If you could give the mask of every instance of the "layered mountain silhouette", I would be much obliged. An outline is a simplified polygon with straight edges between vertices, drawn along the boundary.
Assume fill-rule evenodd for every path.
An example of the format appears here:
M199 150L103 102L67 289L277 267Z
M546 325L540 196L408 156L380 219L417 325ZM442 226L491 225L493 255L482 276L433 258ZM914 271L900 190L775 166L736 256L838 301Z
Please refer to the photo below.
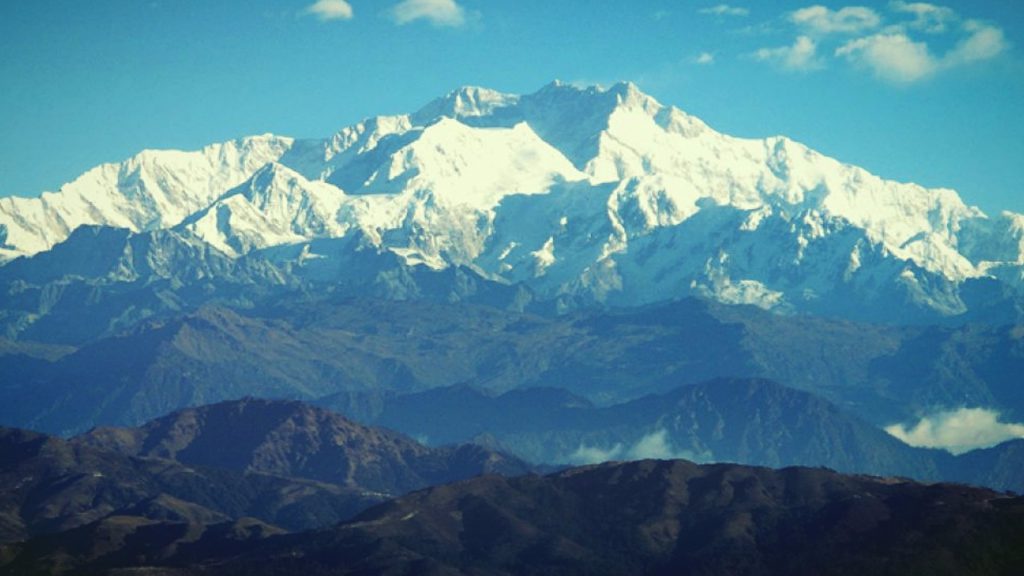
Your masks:
M1020 498L963 485L919 484L896 477L1023 490L1024 445L1020 439L960 455L909 447L881 430L961 408L978 408L1011 435L1024 418L1024 214L987 215L949 190L888 181L779 136L753 140L729 136L627 84L585 89L556 82L524 96L463 87L410 114L371 118L319 140L256 135L190 152L147 150L121 163L100 166L41 198L0 198L0 426L0 513L0 570L12 573L213 574L499 573L884 574L1016 574L1022 571ZM845 476L825 469L700 465L676 458L773 466L818 466L881 477ZM633 459L536 477L534 464L576 465Z
M648 460L574 469L548 476L483 477L418 492L372 509L339 526L308 533L260 538L257 530L210 528L183 544L167 547L170 537L125 538L105 554L82 550L73 539L39 539L7 549L8 569L30 570L63 558L66 565L102 574L130 565L137 574L189 575L206 574L352 574L405 573L432 574L894 574L1015 574L1024 564L1019 538L1024 529L1024 505L1020 498L956 485L924 485L900 480L842 475L824 469L790 468L776 471L735 465L699 466L689 462ZM146 526L130 533L142 536ZM208 545L221 540L224 549Z
M1019 473L1024 462L1023 440L1010 440L995 447L954 456L945 451L911 447L855 415L819 397L763 379L716 379L602 408L564 390L552 388L528 388L497 395L465 385L367 400L364 395L347 395L325 399L325 403L368 422L396 429L428 442L439 444L471 441L502 449L534 462L577 464L646 458L684 458L706 462L730 462L773 467L795 466L822 466L843 472L908 477L923 481L947 481L1024 492L1024 477ZM461 418L435 418L435 414L460 414Z
M692 460L735 462L775 467L795 465L819 465L842 471L907 476L928 480L938 479L933 450L916 450L879 429L813 395L760 379L717 379L611 406L596 407L559 389L523 389L495 396L467 387L444 388L386 399L373 422L439 444L469 441L489 441L533 461L577 464L622 459L685 457ZM435 414L463 414L463 418L435 418Z
M327 483L255 473L243 474L222 469L194 467L167 460L133 458L26 431L5 428L2 432L2 536L4 541L24 540L32 536L61 532L114 516L130 516L146 520L211 524L247 517L261 518L264 522L291 529L311 528L338 521L382 500L379 495Z
M114 516L139 517L141 522L170 521L211 524L253 517L285 529L309 528L337 522L370 505L415 489L487 473L521 474L533 469L519 460L479 446L426 447L398 433L359 425L331 412L300 403L249 399L181 411L134 429L101 428L68 440L5 427L2 436L2 537L8 541L69 529Z
M179 411L138 428L98 428L72 439L77 444L136 457L168 459L192 466L217 467L239 472L312 479L389 496L482 473L522 474L532 470L524 462L476 445L454 445L431 449L401 434L359 424L330 411L299 402L244 399Z
M127 332L74 349L16 344L0 350L4 386L0 387L0 423L60 434L78 433L96 425L136 425L182 407L250 396L314 400L349 396L380 404L374 398L464 383L498 393L520 388L558 387L599 404L618 403L720 377L761 377L816 394L878 427L911 420L923 413L976 405L1000 411L1009 422L1024 420L1024 399L1016 377L1024 368L1023 333L1015 326L895 327L804 317L779 316L750 307L732 307L691 300L631 309L580 311L556 317L507 311L488 306L431 302L320 298L312 301L283 301L272 307L250 311L211 306L167 320L149 322Z

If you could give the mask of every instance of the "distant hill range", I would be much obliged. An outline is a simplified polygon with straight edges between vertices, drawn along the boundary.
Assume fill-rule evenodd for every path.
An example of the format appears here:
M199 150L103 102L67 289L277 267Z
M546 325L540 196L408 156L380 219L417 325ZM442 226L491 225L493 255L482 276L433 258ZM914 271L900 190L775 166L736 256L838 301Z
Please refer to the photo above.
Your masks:
M798 316L780 316L749 307L724 306L693 299L638 308L580 311L556 317L500 310L490 306L412 301L322 298L312 301L282 301L272 307L247 310L206 307L165 320L147 322L132 330L75 348L0 340L0 423L58 434L75 434L97 425L136 425L183 407L251 396L315 400L352 394L373 403L373 398L463 384L498 393L520 388L558 387L603 406L717 378L759 377L813 393L880 428L938 410L972 405L996 410L1010 422L1024 420L1024 398L1017 375L1024 373L1024 331L1017 326L895 327Z
M504 450L534 462L577 464L646 458L684 458L706 462L732 462L773 467L794 466L823 466L843 472L909 477L924 481L953 481L1024 492L1024 440L1013 440L989 449L954 456L945 451L911 447L858 417L817 396L761 379L716 379L614 405L598 407L563 390L551 388L518 389L498 395L466 386L434 389L420 393L383 397L372 403L362 395L346 395L322 400L325 404L377 425L396 429L435 445L472 441ZM456 418L436 418L435 414L462 415Z
M349 522L312 532L279 535L254 522L207 526L135 521L115 516L57 536L41 537L1 549L8 571L60 573L74 568L91 574L203 575L482 574L747 574L1012 575L1024 568L1024 550L1019 546L1024 527L1024 500L983 490L952 485L923 485L900 480L842 475L823 469L793 468L774 470L726 464L700 466L689 462L647 460L574 469L543 477L534 475L511 478L486 476L418 492L369 510Z
M111 517L128 516L149 520L210 524L254 517L276 529L305 529L334 523L383 500L424 487L488 473L522 474L534 469L519 460L479 446L426 447L398 433L359 425L331 412L300 403L248 399L181 411L134 429L101 428L68 440L5 427L0 437L0 538L9 541L67 530Z

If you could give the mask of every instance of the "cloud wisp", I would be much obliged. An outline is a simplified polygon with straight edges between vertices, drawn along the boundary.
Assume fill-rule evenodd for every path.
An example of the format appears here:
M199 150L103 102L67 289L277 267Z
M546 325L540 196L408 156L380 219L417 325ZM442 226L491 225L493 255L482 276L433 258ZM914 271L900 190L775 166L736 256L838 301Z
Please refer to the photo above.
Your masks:
M350 20L353 18L354 14L352 7L346 0L317 0L315 3L307 7L303 13L314 16L321 21Z
M964 23L963 28L969 35L958 43L946 56L943 63L947 66L957 66L987 60L996 56L1008 49L1008 44L1001 28L974 20L970 20Z
M856 6L845 7L838 10L832 10L820 5L815 5L794 11L790 15L790 20L795 24L809 33L822 35L835 33L854 34L860 33L877 28L882 20L880 15L871 8Z
M888 5L892 11L913 16L914 20L907 25L911 28L933 34L939 34L947 31L950 24L958 20L958 16L952 9L923 2L906 2L902 0L894 0Z
M941 71L968 65L994 58L1008 48L1004 33L997 27L972 20L964 23L963 30L968 34L944 55L940 57L932 54L926 42L912 40L905 32L897 31L878 34L849 41L836 49L835 56L844 58L852 63L868 68L880 79L899 84L909 84L929 77Z
M772 63L787 71L809 71L822 68L823 64L817 53L817 43L808 36L804 35L796 38L792 45L772 48L762 48L756 51L753 55L756 60Z
M886 33L852 40L836 49L835 55L871 69L881 79L896 83L911 83L922 79L931 75L939 68L939 64L929 51L928 46L922 42L916 42L903 33Z
M700 65L709 65L714 63L715 59L714 53L706 52L702 52L696 56L692 59L692 63Z
M762 48L750 54L757 60L771 63L786 71L806 71L822 69L834 58L870 72L878 79L895 85L909 85L932 77L944 71L990 60L1010 48L1002 28L977 20L963 20L953 9L924 2L893 0L888 3L886 16L874 9L862 6L850 6L834 9L819 5L808 6L788 13L785 18L798 34L792 45ZM928 38L952 44L943 54L935 54ZM945 40L952 34L959 34L959 41Z
M465 10L453 0L404 0L392 8L391 15L394 21L400 26L421 20L426 21L435 26L452 27L462 26L466 21Z
M744 17L748 16L750 13L749 9L742 7L738 7L725 4L719 4L697 10L699 14L719 16Z
M1024 438L1024 424L1001 422L999 412L983 408L960 408L955 410L942 411L923 417L914 425L894 424L885 428L889 434L912 446L944 449L954 454L960 454L974 449L990 447L1015 438Z
M690 451L677 449L673 446L666 429L661 428L645 435L630 447L619 442L606 448L582 444L566 459L571 464L593 464L615 460L664 459L677 459L682 458L696 461L695 455ZM706 458L710 455L701 455Z

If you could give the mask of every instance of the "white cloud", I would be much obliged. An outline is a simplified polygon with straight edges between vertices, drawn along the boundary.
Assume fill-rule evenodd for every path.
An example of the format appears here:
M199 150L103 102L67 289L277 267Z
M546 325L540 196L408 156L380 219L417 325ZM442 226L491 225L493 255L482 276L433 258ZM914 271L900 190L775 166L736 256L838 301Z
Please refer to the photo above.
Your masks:
M419 20L425 20L436 26L447 26L456 27L465 24L465 10L453 0L404 0L392 8L391 13L396 23L402 25Z
M672 446L667 429L661 428L641 437L632 447L626 447L621 443L617 443L608 448L603 448L582 444L567 459L570 464L592 464L616 460L663 459L676 459L683 458L692 460L696 459L693 453L685 450L678 450ZM706 454L703 458L710 458L710 454Z
M645 436L638 441L629 452L630 459L670 459L684 457L684 452L676 451L670 444L668 440L668 434L666 430L660 429Z
M622 443L618 443L609 448L602 448L581 444L567 459L568 463L573 464L593 464L621 459L625 451Z
M821 5L812 5L789 13L789 21L802 33L791 46L763 48L752 54L758 60L771 62L786 70L804 71L825 67L825 59L817 53L819 47L826 46L833 56L870 71L878 78L887 82L906 85L924 80L944 71L989 60L1008 50L1009 44L1002 28L976 20L963 20L955 11L947 7L929 3L904 0L889 0L890 17L902 17L903 21L884 26L882 16L871 8L863 6L847 6L835 10ZM926 34L935 35L956 30L961 38L943 54L933 52L934 46L921 37ZM835 39L838 34L848 35L851 39Z
M714 54L707 52L703 52L693 58L692 62L699 65L709 65L714 63L715 59Z
M320 21L343 20L349 20L353 18L353 10L350 4L345 0L317 0L316 2L305 9L304 13L315 15Z
M975 21L967 21L963 28L968 34L941 58L933 55L926 43L913 40L902 32L887 32L849 41L835 50L835 55L871 69L879 78L890 82L906 84L924 79L940 71L971 64L993 58L1008 48L1003 31L997 27Z
M893 0L889 5L892 11L913 15L915 19L909 24L911 28L933 34L942 33L948 30L948 25L958 19L957 14L950 8L922 2L906 2L902 0Z
M749 9L742 7L736 7L725 4L719 4L714 6L703 8L697 11L698 13L707 15L724 16L744 17L749 15Z
M944 65L949 66L957 66L990 59L1005 51L1008 47L1003 31L997 27L972 20L964 23L964 29L970 34L958 43L944 58Z
M869 68L881 79L896 83L911 83L930 76L939 68L939 64L930 53L928 47L925 43L913 41L903 33L885 33L852 40L836 49L835 55Z
M879 14L870 8L859 6L845 7L835 11L820 5L815 5L797 10L790 14L791 21L811 32L818 34L845 33L855 34L876 28L881 22Z
M807 36L798 36L793 45L773 48L761 48L753 54L754 58L761 61L771 62L787 70L794 71L807 71L824 67L817 55L817 46L814 40Z
M957 454L979 448L989 447L1014 438L1024 438L1024 424L999 422L1000 415L997 411L981 408L961 408L956 410L938 412L925 417L909 428L901 424L895 424L884 428L888 433L908 444L914 446L945 449L953 454Z

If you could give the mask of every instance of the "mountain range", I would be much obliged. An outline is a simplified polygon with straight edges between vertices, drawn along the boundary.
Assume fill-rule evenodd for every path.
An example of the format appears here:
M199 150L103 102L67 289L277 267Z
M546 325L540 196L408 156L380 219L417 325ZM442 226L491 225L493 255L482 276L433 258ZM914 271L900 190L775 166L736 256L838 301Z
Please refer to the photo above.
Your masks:
M428 448L399 433L357 424L332 412L295 402L246 399L175 412L138 428L98 428L69 440L11 428L0 428L0 541L8 542L70 530L113 517L131 517L150 522L184 522L209 525L253 517L276 531L317 528L344 520L376 503L418 489L487 473L522 474L536 469L510 456L475 445L452 445L441 448Z
M321 140L258 135L187 152L147 150L121 163L105 164L38 198L0 198L0 542L0 572L147 574L551 573L838 574L881 573L1017 574L1024 565L1020 498L993 490L1024 490L1024 364L1024 214L987 215L949 190L888 181L780 136L758 139L731 137L625 83L603 88L554 83L524 96L463 87L410 114L370 118ZM948 415L987 419L975 427Z
M617 404L598 407L586 399L558 388L522 388L499 394L464 385L437 388L417 393L367 397L359 393L323 398L319 402L362 421L400 431L431 445L472 442L513 454L528 461L578 465L617 460L685 458L697 462L732 462L778 468L789 466L822 466L842 472L907 477L922 481L947 481L1024 493L1023 439L1007 441L993 447L955 455L943 450L912 447L861 418L813 394L786 387L770 380L729 378L707 381ZM437 418L437 414L460 415L456 418Z
M971 405L997 411L1010 422L1024 420L1024 400L1017 377L1024 368L1024 333L1016 326L909 327L868 324L806 316L777 315L754 307L724 306L692 299L628 309L585 310L554 316L503 310L488 305L411 301L310 297L250 310L209 305L165 319L144 321L127 331L74 348L13 340L0 347L0 423L56 434L77 434L97 425L137 425L181 408L250 396L316 401L371 422L384 397L464 384L498 394L521 388L558 387L604 407L719 378L760 377L813 394L881 429L895 423L913 423L922 415Z
M991 217L964 203L954 191L893 182L829 158L787 138L743 139L721 134L679 109L660 104L631 84L584 88L555 82L530 95L511 95L480 88L461 88L407 115L370 118L319 141L264 135L213 145L196 152L146 151L124 162L97 167L56 191L37 198L0 198L0 243L7 265L0 276L7 298L3 329L13 338L81 299L115 306L119 314L107 313L104 331L116 330L148 316L213 299L249 302L283 291L350 288L364 294L373 286L391 298L417 297L424 289L411 276L461 269L472 284L510 288L503 298L508 306L543 300L559 310L597 304L632 306L695 295L727 303L745 303L781 312L805 312L862 320L923 322L1018 317L1024 258L1024 216L1010 212ZM443 297L466 296L473 288L449 286Z
M646 460L573 469L546 476L499 477L491 475L417 492L371 509L344 524L297 534L280 534L252 522L206 526L132 521L122 517L52 536L0 548L0 567L21 572L164 575L415 574L863 574L1012 575L1024 564L1019 537L1024 528L1024 505L1020 498L954 485L925 485L894 479L842 475L823 469L793 468L774 470L726 464L699 466L690 462Z

